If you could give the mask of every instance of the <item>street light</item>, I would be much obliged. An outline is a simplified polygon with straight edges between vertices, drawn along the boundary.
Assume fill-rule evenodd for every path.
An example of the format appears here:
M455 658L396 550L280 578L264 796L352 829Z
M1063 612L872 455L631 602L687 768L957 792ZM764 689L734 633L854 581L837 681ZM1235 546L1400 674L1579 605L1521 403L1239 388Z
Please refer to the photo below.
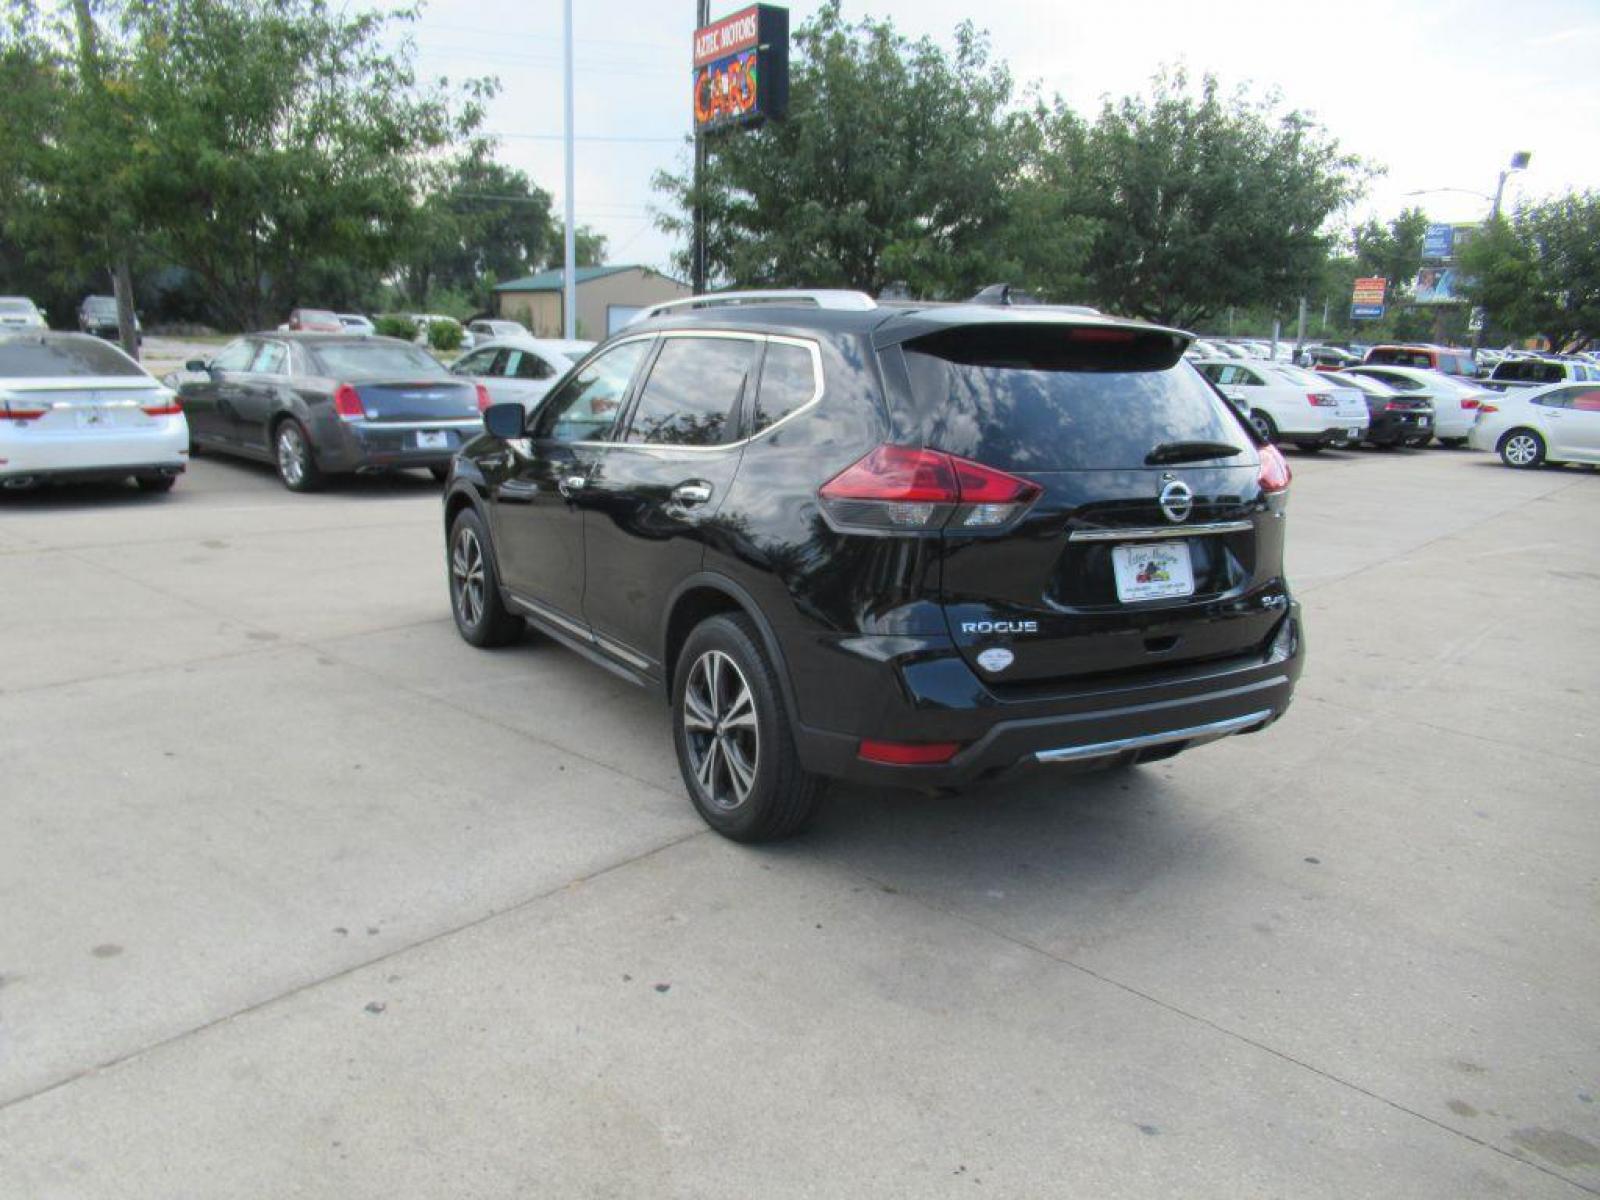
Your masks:
M1514 152L1508 166L1500 171L1496 190L1493 201L1490 217L1491 221L1497 220L1500 214L1504 186L1509 175L1526 169L1531 161L1531 152Z

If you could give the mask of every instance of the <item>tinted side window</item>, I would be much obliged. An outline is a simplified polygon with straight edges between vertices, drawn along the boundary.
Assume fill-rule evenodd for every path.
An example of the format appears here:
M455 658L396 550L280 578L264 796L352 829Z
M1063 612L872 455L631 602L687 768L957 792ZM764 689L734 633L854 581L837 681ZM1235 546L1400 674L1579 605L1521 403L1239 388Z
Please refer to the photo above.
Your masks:
M553 378L556 373L552 367L539 356L528 351L511 350L506 364L502 369L502 374L519 379L539 381Z
M726 443L734 439L737 424L736 413L761 344L749 339L683 337L666 339L642 392L624 440L631 443L710 446Z
M820 391L820 381L817 377L812 353L804 347L775 342L768 344L762 369L750 433L754 434L780 421L811 401Z
M279 343L263 343L259 351L255 356L250 368L253 373L268 374L284 374L288 359L287 347Z
M1562 389L1532 400L1531 403L1550 408L1571 408L1574 393L1572 389Z
M253 360L257 349L257 344L248 340L240 340L229 345L212 361L213 369L224 371L246 371Z
M602 440L609 434L634 373L651 345L650 338L622 343L601 354L551 394L539 409L532 436L538 439L565 442Z

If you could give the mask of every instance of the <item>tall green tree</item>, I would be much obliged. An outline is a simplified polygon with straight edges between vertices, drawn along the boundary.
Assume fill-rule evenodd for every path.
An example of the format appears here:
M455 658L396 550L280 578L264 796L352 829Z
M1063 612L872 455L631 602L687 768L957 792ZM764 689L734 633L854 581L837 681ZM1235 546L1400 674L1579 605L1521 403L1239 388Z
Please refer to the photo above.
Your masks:
M1284 109L1275 95L1259 100L1242 91L1224 97L1216 78L1205 75L1196 88L1181 70L1157 76L1149 96L1107 101L1093 123L1086 123L1060 102L1045 115L1040 179L1064 197L1064 210L1091 220L1096 228L1084 267L1092 296L1120 313L1182 325L1202 324L1230 306L1289 305L1312 288L1329 251L1329 222L1360 193L1364 167L1306 113Z
M1351 231L1358 269L1366 276L1386 278L1390 284L1388 295L1393 303L1410 289L1421 267L1428 217L1421 208L1407 208L1385 224L1371 218Z
M1600 338L1600 192L1574 192L1520 209L1511 220L1496 220L1464 250L1461 263L1468 297L1485 308L1491 324L1513 336L1546 335L1559 347Z
M838 0L830 0L793 34L789 119L712 136L704 200L707 216L709 276L722 283L853 287L876 293L897 282L922 295L963 295L996 278L996 234L1006 222L1015 158L1014 120L1008 113L1013 85L1007 68L991 61L986 40L966 24L958 29L951 54L929 39L909 41L887 20L845 21ZM671 205L659 218L661 228L686 237L696 194L688 171L658 174L654 184ZM687 272L686 252L678 265Z

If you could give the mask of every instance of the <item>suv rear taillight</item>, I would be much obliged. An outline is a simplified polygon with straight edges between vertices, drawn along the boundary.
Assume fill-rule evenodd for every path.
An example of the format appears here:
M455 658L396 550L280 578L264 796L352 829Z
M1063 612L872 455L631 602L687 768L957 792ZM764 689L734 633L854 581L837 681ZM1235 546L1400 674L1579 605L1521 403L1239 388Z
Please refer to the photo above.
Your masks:
M1043 490L1034 482L940 451L882 444L824 484L819 493L825 511L837 526L876 532L926 532L944 529L980 531L1004 527L1021 515Z
M1318 393L1308 393L1307 398L1309 402L1312 406L1323 407L1332 407L1336 406L1337 402L1334 396L1330 394Z
M1478 410L1480 415L1492 415L1500 411L1497 405L1487 402L1481 402Z
M364 405L357 390L349 384L341 384L335 391L333 399L335 411L342 418L348 420L360 420L366 417Z
M1292 479L1292 474L1288 464L1281 452L1275 446L1268 444L1259 448L1259 460L1258 485L1264 493L1279 493L1287 491Z

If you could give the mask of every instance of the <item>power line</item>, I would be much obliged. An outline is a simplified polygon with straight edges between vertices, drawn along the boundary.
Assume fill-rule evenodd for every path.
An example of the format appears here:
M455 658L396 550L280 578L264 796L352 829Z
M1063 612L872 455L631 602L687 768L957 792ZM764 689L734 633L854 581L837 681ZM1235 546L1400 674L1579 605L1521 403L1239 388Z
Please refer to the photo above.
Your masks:
M631 143L660 143L683 144L687 135L679 135L675 137L619 135L577 135L576 140L585 142L626 144ZM484 131L487 136L518 140L549 141L563 141L563 135L558 133L539 133Z

